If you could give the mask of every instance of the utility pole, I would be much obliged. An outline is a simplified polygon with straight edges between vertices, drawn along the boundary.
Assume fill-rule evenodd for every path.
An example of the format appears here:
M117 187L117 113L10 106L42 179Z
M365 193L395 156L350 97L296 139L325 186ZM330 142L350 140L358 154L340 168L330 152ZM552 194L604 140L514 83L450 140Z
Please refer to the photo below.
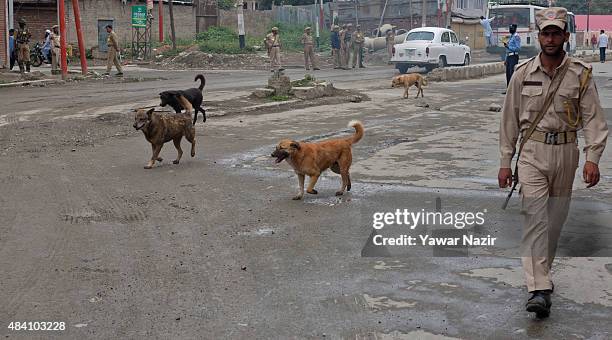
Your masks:
M13 2L15 1L11 0L8 0L8 27L9 29L13 29L14 27L14 23Z
M239 42L240 49L244 49L245 47L245 32L244 21L243 2L239 0L236 4L237 8L237 20L238 24Z
M80 10L78 0L72 0L72 4L73 8L74 16L78 42L80 59L82 74L86 76L88 67L87 64L85 46L81 26ZM66 57L62 55L62 58Z
M379 23L377 36L379 37L382 36L380 30L381 27L383 22L387 6L388 2L388 0L385 0L385 2L382 13L380 19Z
M158 22L159 38L159 42L163 44L164 38L164 32L163 13L163 1L158 1Z
M587 0L587 22L586 27L587 41L591 42L590 41L590 16L591 0Z
M427 0L422 0L422 27L426 27L427 25Z
M65 9L65 5L64 1L57 1L59 18L60 40L60 55L61 73L63 81L67 78L68 69L67 71L67 64L66 55L67 57L66 48L66 36Z
M446 27L444 28L450 28L451 24L452 10L453 4L453 0L447 0L447 4L446 19Z
M319 48L320 44L320 26L319 28L320 22L319 17L320 13L321 12L317 9L319 0L314 0L315 10L317 14L315 18L316 22L315 24L316 36L316 41L317 49Z
M413 17L413 5L412 0L409 0L409 9L410 23L409 30L413 28L413 22L414 24Z
M354 5L355 15L356 25L359 24L359 5L358 1L360 0L354 0Z
M176 50L176 46L175 29L174 21L173 8L173 0L169 0L168 3L169 7L169 11L171 30L171 37L173 50Z

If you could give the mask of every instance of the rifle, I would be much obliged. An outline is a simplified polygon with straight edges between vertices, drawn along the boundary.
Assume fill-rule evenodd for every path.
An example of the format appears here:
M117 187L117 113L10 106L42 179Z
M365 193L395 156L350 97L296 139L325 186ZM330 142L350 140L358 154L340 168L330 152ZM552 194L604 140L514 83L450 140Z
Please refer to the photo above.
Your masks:
M552 103L554 97L569 67L570 62L568 57L568 59L560 70L554 77L553 81L550 86L542 109L538 114L527 131L523 136L520 144L514 171L512 178L513 183L510 191L504 203L501 208L505 210L513 193L515 190L518 183L518 164L522 150L527 141L530 137Z

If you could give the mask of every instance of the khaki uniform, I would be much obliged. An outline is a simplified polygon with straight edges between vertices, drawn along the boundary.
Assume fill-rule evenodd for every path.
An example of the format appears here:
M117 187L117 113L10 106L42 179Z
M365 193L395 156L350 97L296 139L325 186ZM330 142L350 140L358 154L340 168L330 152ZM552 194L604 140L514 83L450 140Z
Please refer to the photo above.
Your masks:
M279 34L274 35L273 33L269 33L266 37L266 43L268 47L268 55L270 59L271 70L279 70L281 67L281 61L280 54L281 42Z
M314 40L311 34L304 33L302 36L301 41L304 47L304 52L305 66L306 70L310 70L310 65L312 65L313 69L318 69L315 57L314 48Z
M393 55L393 47L395 43L395 34L392 32L391 34L387 34L386 39L386 44L389 57L389 59L392 59Z
M56 74L59 73L60 51L60 36L59 34L51 33L50 38L51 42L52 66L52 74Z
M111 31L107 38L108 53L107 60L107 73L110 73L113 63L117 69L118 73L122 73L122 67L119 61L118 56L119 48L117 34L113 31Z
M522 208L525 218L522 241L521 256L527 285L529 292L552 289L551 268L562 227L566 219L572 192L572 186L579 159L579 150L572 131L584 130L586 160L598 164L607 140L608 128L595 85L591 77L587 83L581 96L580 79L591 66L579 60L566 56L563 62L568 62L570 66L560 85L552 103L539 123L534 133L524 146L518 164L518 172L522 202ZM541 110L553 78L545 72L538 56L518 66L509 84L503 110L500 131L501 168L510 168L520 132L524 133ZM559 144L548 144L544 142L548 137L549 142L555 139L543 134L549 132L571 132L559 135ZM556 71L561 69L562 63Z
M347 29L342 33L341 31L341 37L340 35L341 43L341 63L343 68L348 68L348 64L350 59L350 54L352 37L352 33L351 31Z
M30 56L29 41L31 37L31 34L27 28L22 29L20 28L15 31L16 46L17 54L17 59L20 70L22 73L24 70L24 65L26 71L29 72L30 70Z
M353 54L352 57L352 66L354 69L359 60L359 67L363 67L363 45L365 41L365 36L361 31L357 31L352 34L352 38L351 42Z

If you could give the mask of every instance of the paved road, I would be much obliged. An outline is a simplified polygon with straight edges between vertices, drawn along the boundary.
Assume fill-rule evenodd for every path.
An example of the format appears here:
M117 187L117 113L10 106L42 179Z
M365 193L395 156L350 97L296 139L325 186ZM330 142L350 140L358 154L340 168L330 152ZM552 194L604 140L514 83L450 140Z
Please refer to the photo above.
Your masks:
M602 183L594 190L585 190L578 180L572 214L562 241L561 254L575 257L560 258L555 268L556 288L552 319L536 322L522 309L526 298L516 248L521 232L517 198L506 213L498 208L505 194L496 189L498 113L487 110L491 103L502 103L503 76L451 83L431 83L425 90L425 99L400 99L402 90L388 88L392 69L371 67L364 72L340 71L324 75L339 87L367 92L372 101L211 117L207 123L197 125L197 157L185 157L179 166L170 163L176 153L169 144L162 150L163 164L152 170L143 170L150 149L140 133L132 129L130 108L157 101L156 94L163 89L190 86L193 72L127 70L143 77L165 79L130 83L81 83L58 87L1 90L0 133L0 302L0 335L13 337L110 338L330 338L368 339L491 338L580 338L603 339L612 337L612 261L606 236L611 234L612 155L608 149L602 160ZM466 257L435 257L430 253L364 246L372 234L372 213L399 209L485 212L485 224L468 229L476 234L492 234L500 240L495 246L475 247ZM353 191L341 198L333 195L340 182L336 174L325 174L318 184L319 194L292 201L298 182L287 164L275 165L269 155L280 138L315 139L346 135L348 120L361 119L366 127L366 137L354 146ZM234 100L265 81L268 73L255 71L208 71L206 97L208 101ZM612 117L612 66L595 64L595 74L609 123ZM10 321L64 321L68 330L55 332L12 331L6 328Z

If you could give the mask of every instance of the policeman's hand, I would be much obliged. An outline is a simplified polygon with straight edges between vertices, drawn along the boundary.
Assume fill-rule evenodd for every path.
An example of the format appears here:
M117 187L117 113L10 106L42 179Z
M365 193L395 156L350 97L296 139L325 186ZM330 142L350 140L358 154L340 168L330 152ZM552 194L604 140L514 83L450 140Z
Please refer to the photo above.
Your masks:
M504 188L508 187L512 185L512 170L509 168L500 168L499 170L498 177L499 188Z
M583 178L584 182L588 184L587 188L593 187L594 186L599 182L600 176L598 165L592 162L588 161L586 161L584 166L583 173Z

